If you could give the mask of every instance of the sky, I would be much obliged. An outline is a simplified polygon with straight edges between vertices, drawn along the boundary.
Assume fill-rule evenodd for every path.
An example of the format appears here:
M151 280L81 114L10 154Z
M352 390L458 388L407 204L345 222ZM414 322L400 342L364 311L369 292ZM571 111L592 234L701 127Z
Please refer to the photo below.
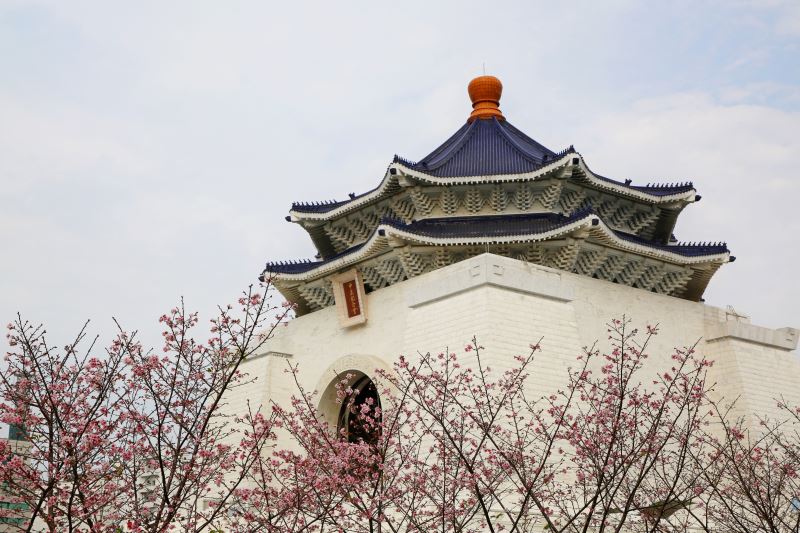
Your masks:
M685 210L675 232L682 241L727 241L737 261L719 270L704 296L711 305L730 305L762 326L800 328L800 215L800 2L793 0L634 2L415 2L145 2L0 0L0 319L7 323L17 315L46 325L52 343L63 346L88 318L91 330L109 339L115 317L153 344L159 341L157 318L184 297L187 306L208 317L217 304L230 302L257 277L267 260L314 257L312 242L300 227L284 221L292 201L340 199L375 187L395 153L418 161L462 125L471 109L465 86L484 69L504 82L501 108L510 122L556 152L572 144L598 173L639 183L692 180L703 199Z

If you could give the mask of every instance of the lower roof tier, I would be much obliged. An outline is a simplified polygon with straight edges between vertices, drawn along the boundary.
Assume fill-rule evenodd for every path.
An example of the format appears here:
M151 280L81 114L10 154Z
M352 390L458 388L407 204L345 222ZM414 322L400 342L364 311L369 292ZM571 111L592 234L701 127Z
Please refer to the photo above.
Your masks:
M297 305L301 314L334 304L330 276L354 267L360 271L369 292L485 252L489 252L651 291L692 300L699 300L712 276L721 264L734 260L725 243L682 244L660 244L612 229L595 213L584 211L568 216L551 213L463 217L428 219L407 223L390 219L383 219L366 241L325 260L268 263L262 277L270 276L287 299Z

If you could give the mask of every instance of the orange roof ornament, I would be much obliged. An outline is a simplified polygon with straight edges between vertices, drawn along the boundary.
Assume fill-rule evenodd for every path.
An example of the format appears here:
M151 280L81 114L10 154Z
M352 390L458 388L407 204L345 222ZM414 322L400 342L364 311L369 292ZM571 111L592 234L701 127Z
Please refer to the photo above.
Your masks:
M470 123L477 119L487 119L496 118L499 120L506 120L499 108L499 102L502 92L502 84L499 79L493 76L484 75L476 78L471 81L468 86L468 92L472 102L473 110L468 119Z

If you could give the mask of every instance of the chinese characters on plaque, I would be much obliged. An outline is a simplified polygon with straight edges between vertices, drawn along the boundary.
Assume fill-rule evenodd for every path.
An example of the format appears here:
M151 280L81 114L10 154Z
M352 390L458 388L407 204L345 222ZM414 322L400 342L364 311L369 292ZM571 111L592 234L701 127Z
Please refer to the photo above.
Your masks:
M359 273L355 268L333 277L332 281L337 312L342 327L349 327L366 322L366 317L365 294L363 281Z

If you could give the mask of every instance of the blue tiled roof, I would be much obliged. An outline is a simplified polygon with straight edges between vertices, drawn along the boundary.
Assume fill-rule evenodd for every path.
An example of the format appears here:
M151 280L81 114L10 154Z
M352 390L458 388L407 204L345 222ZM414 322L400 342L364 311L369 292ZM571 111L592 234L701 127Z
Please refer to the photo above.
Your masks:
M544 233L555 230L590 215L590 211L582 210L568 216L555 213L543 213L512 215L494 215L424 219L406 224L401 221L392 219L384 219L382 223L416 235L435 238L466 238L505 237L517 235L536 234Z
M289 274L303 273L326 263L327 261L295 260L288 261L283 261L267 262L265 268L265 272Z
M293 202L291 208L293 211L304 212L313 212L311 213L319 212L321 213L330 211L345 204L349 203L352 199L338 201L334 200L313 202L304 203L306 202Z
M677 242L670 244L664 244L658 243L624 232L614 230L615 235L624 240L652 248L666 251L689 257L695 257L707 255L716 255L730 252L725 242L693 242L689 243L683 242Z
M439 178L488 176L529 173L538 170L569 153L576 152L572 146L560 152L554 152L526 135L505 120L478 120L466 123L444 143L417 163L395 156L394 161L416 171ZM598 179L633 190L657 196L665 196L684 193L694 189L692 182L661 184L631 185L630 180L619 181L593 173ZM307 203L297 202L292 204L293 212L326 213L376 191L377 187L360 195L352 195L350 199Z
M322 213L331 211L341 206L361 198L372 193L380 188L380 182L377 186L370 190L360 194L351 194L349 199L345 200L336 200L312 202L293 202L291 210L296 212L317 213Z
M631 185L631 180L626 180L623 182L603 176L593 171L591 171L596 178L603 181L618 185L622 185L630 189L657 196L666 196L683 193L687 192L694 189L694 185L691 181L670 183L649 183L645 185ZM583 164L588 168L585 159Z
M555 159L557 154L529 137L506 121L493 118L489 120L476 120L463 126L452 136L434 151L416 163L400 160L412 169L438 177L455 177L499 175L528 173L542 167L542 165Z
M452 238L487 237L504 237L520 235L540 234L555 230L591 215L591 210L582 210L568 216L552 213L543 213L516 215L499 215L427 219L405 224L401 221L384 220L383 223L419 236ZM629 242L690 257L728 253L727 243L678 243L666 245L623 232L611 229L617 237Z
M552 213L545 213L510 215L498 215L425 219L408 223L392 219L383 219L380 223L417 236L435 238L465 238L508 237L518 235L535 235L549 232L590 216L592 212L585 210L568 216ZM722 254L730 252L725 243L680 243L667 245L644 239L624 232L614 231L616 236L629 242L687 257ZM296 274L303 273L324 265L339 258L353 253L363 247L362 243L325 260L317 261L282 262L267 263L265 270L273 273Z
M265 272L289 274L294 274L306 272L313 269L355 252L362 248L365 243L361 243L323 260L293 260L285 261L267 262L265 268Z
M682 182L680 183L657 184L642 186L636 186L628 185L629 188L635 190L657 196L668 196L687 192L693 190L694 186L692 182ZM616 183L620 183L613 180L608 180Z

